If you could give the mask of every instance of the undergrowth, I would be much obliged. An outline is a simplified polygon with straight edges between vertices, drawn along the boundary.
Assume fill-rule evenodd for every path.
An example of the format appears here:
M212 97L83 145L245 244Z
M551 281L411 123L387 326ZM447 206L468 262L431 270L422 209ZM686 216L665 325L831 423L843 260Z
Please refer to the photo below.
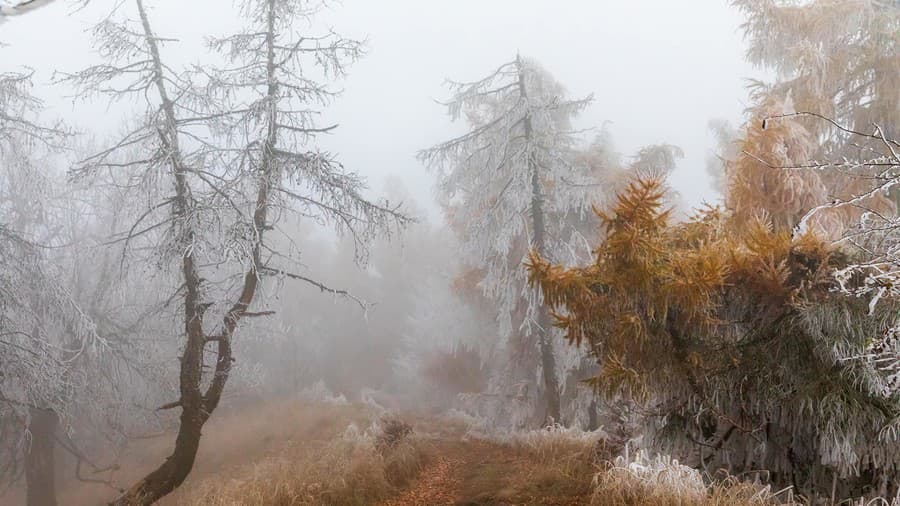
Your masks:
M712 480L707 479L697 470L682 464L668 456L651 456L645 451L638 451L632 456L619 456L603 464L601 469L594 475L591 505L642 506L805 506L813 504L835 504L830 500L825 498L814 501L795 496L791 488L776 490L769 484L741 481L733 476ZM888 499L877 498L839 502L844 506L900 506L900 498Z
M313 453L302 447L286 452L278 458L259 463L243 477L224 482L213 481L200 485L188 499L180 503L185 506L255 506L260 505L283 506L327 505L354 506L370 505L389 498L414 478L425 464L425 444L413 436L411 427L395 419L373 424L368 430L361 430L352 423L341 436Z
M594 476L594 490L592 504L598 505L649 506L760 506L782 504L778 492L773 492L770 487L740 482L731 478L708 485L698 470L681 464L676 460L666 456L650 456L646 451L638 451L631 457L619 456L607 462L603 469Z

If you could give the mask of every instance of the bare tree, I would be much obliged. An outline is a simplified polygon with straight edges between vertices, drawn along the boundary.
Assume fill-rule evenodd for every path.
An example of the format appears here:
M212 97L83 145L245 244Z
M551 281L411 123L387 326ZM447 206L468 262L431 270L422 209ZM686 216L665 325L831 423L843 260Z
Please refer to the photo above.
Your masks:
M70 421L72 409L80 395L88 390L89 378L79 373L76 364L87 356L106 348L93 322L61 279L61 267L47 251L58 248L59 224L54 206L56 185L51 170L46 170L51 154L60 148L69 135L60 125L42 126L37 119L43 104L30 94L31 73L0 73L0 351L0 424L4 433L0 473L5 480L16 479L25 471L28 504L39 506L56 504L54 481L54 451L59 423ZM24 469L20 464L19 456L24 457Z
M130 175L133 190L147 206L139 218L116 237L132 247L151 247L154 259L163 267L172 264L175 292L180 301L184 340L179 377L179 398L159 409L182 409L173 455L113 502L120 505L151 504L179 486L190 473L197 454L202 427L219 404L234 361L231 344L239 323L246 318L268 315L270 311L251 311L267 274L313 283L324 291L349 296L290 269L298 253L289 240L278 241L279 223L287 212L328 223L353 236L362 257L367 240L407 221L395 205L372 203L363 197L364 179L340 166L331 155L304 148L316 134L333 130L314 126L315 105L329 102L337 94L311 77L317 67L325 78L342 76L346 63L360 55L360 44L330 33L322 37L301 36L294 30L317 12L296 0L248 0L241 5L251 24L246 31L214 41L213 47L224 52L228 64L223 68L198 68L190 72L177 72L166 64L161 53L164 41L153 32L144 0L135 0L139 24L119 23L111 17L94 28L101 54L109 61L60 79L77 86L85 97L100 93L118 101L133 96L147 100L142 120L116 143L83 161L72 173L85 178L104 171L124 171ZM142 154L137 159L126 154L136 146Z

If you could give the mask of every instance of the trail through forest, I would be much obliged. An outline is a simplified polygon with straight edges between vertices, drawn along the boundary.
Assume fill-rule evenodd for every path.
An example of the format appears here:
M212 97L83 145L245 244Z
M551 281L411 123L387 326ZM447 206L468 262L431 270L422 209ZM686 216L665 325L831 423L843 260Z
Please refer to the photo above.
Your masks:
M584 442L567 443L565 438L541 437L535 445L524 441L501 441L503 434L484 435L465 421L452 417L407 412L389 415L359 404L328 404L290 401L228 408L208 426L192 477L177 491L159 502L164 506L225 506L260 504L321 505L330 504L393 506L492 505L589 505L592 477L595 470ZM113 486L128 482L171 450L165 436L138 441L118 460L122 470L99 478L111 478ZM109 485L76 480L67 474L61 474L59 495L60 503L74 506L103 504L116 493ZM386 415L398 418L411 425L413 430L396 449L381 456L373 442ZM18 489L0 495L0 505L22 504Z
M443 434L434 442L428 453L433 456L412 483L396 496L384 502L380 506L475 505L510 506L517 505L586 505L590 503L590 490L585 485L590 483L590 466L577 466L575 473L564 471L557 475L553 470L541 469L544 464L554 467L551 463L544 462L538 455L510 445L456 435ZM433 420L420 420L425 424L433 423Z
M448 504L456 504L461 496L462 483L460 477L461 470L465 465L466 461L458 457L440 456L426 467L412 485L397 497L383 502L381 506L403 506L432 504L437 505Z

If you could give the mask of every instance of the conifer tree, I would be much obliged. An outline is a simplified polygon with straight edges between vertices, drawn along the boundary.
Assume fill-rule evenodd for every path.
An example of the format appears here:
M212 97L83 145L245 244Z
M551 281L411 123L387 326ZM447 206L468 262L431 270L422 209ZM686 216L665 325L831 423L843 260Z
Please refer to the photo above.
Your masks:
M586 192L572 183L583 179L579 167L574 163L573 150L576 140L571 120L590 103L591 97L572 100L565 97L562 87L533 60L518 56L483 79L473 82L449 82L454 97L446 104L453 120L465 117L470 129L466 134L439 144L420 153L420 158L437 173L440 199L454 221L463 225L461 242L465 262L484 273L480 285L486 296L496 304L501 336L507 338L515 331L527 337L524 344L525 362L534 363L530 358L533 341L537 346L546 408L545 419L560 421L560 388L550 320L542 305L541 296L526 286L522 262L530 248L564 262L571 262L586 250L586 243L580 232L565 222L570 215L584 215L590 207Z
M827 494L834 485L839 497L854 497L874 490L893 493L900 443L897 427L900 397L886 376L869 362L855 359L867 353L872 336L884 335L895 322L896 301L887 301L871 314L867 302L840 294L833 273L848 263L848 256L809 232L795 237L759 217L748 220L718 208L704 210L685 223L675 225L663 205L664 193L658 180L637 180L624 191L609 213L599 213L607 236L595 251L595 260L575 269L555 265L532 253L529 265L531 281L540 285L556 319L573 345L586 346L597 357L600 372L592 382L600 394L611 399L623 394L643 404L649 436L666 451L695 461L707 469L725 468L734 473L766 468L775 484L797 487L801 493Z
M858 138L847 134L848 130L870 134L878 132L887 139L896 138L897 120L900 116L900 96L896 91L896 76L900 74L900 8L895 3L870 0L833 0L798 3L773 0L736 0L732 3L745 14L744 33L749 42L748 59L755 64L775 71L776 79L773 83L754 82L751 87L752 106L735 150L725 145L725 165L728 207L737 213L749 216L766 213L777 227L794 228L811 208L835 199L851 199L869 191L877 181L878 170L864 164L845 163L831 166L821 162L853 160L859 158ZM806 223L819 234L836 239L862 215L858 206L825 209ZM892 191L887 196L875 191L859 206L890 216L896 212L897 193ZM768 120L801 112L790 122ZM848 129L842 131L820 118L826 118Z

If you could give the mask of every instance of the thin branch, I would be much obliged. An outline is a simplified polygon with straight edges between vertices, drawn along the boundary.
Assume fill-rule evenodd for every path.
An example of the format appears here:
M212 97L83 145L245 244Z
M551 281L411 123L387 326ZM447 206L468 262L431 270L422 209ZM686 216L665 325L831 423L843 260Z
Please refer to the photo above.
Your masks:
M372 305L353 295L349 291L332 288L322 283L305 276L284 271L279 269L264 266L260 268L261 273L277 276L282 276L307 283L314 286L323 292L347 298L357 303L364 311L367 311Z

